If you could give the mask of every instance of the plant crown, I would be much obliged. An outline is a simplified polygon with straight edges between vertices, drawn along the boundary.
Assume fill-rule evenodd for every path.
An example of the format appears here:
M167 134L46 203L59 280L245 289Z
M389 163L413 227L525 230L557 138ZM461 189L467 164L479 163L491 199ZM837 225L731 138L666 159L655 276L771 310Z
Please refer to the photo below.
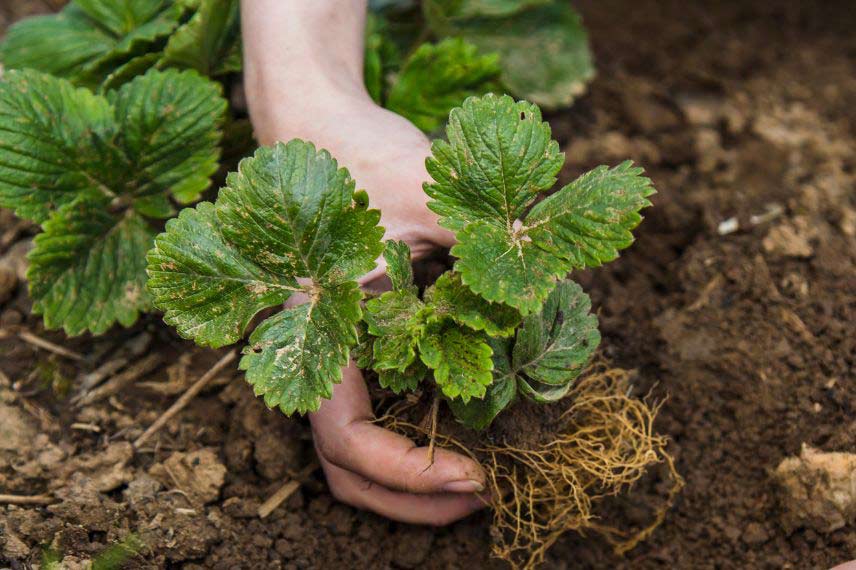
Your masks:
M457 236L454 267L421 294L414 284L409 251L404 243L392 241L383 246L379 212L368 208L367 197L328 153L300 140L261 148L230 174L215 203L204 202L169 221L148 256L149 290L168 323L200 345L218 347L238 342L260 310L280 306L298 292L308 300L280 311L262 321L251 333L240 365L258 395L287 414L317 410L322 398L329 398L351 356L361 368L376 371L381 386L397 393L414 389L431 377L459 419L472 427L484 427L519 394L541 403L564 397L601 340L588 298L578 285L564 279L569 271L611 261L634 240L630 231L641 222L640 210L650 204L651 184L629 161L612 168L600 166L549 195L564 159L536 105L504 96L471 97L450 113L445 140L435 140L427 165L433 181L425 185L430 207ZM393 290L364 299L356 279L372 269L379 254L384 253Z

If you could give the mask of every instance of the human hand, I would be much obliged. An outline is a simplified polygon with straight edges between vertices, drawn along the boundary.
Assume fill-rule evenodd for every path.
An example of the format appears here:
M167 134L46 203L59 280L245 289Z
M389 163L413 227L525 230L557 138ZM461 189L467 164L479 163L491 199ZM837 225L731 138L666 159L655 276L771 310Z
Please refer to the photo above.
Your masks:
M424 164L431 145L425 136L407 120L374 104L362 84L362 33L366 8L359 3L322 0L311 3L283 3L276 0L243 0L242 10L245 44L245 77L247 97L257 138L262 145L301 137L330 152L351 174L358 186L368 192L371 206L381 210L386 239L404 240L411 248L414 260L423 257L437 246L451 246L454 235L438 226L435 217L427 208L422 183L429 178ZM323 401L319 411L310 415L316 449L333 495L345 503L408 523L444 525L470 514L487 503L479 494L484 491L485 474L472 459L443 449L436 450L432 464L427 447L417 447L411 440L374 424L369 393L360 371L353 364L343 370L343 382L335 387L332 399ZM378 267L360 281L371 288L383 282L384 267L381 259ZM338 38L335 47L318 38Z

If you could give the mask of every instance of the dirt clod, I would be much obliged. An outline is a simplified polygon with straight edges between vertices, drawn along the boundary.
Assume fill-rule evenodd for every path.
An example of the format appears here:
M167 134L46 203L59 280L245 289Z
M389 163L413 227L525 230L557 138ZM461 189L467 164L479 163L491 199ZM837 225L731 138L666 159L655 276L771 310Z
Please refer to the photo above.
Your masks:
M209 503L217 499L225 480L226 469L212 449L202 449L191 453L175 452L165 462L156 464L149 470L149 474L160 481L165 487L177 490L193 504L202 504Z
M823 533L830 533L856 520L856 454L837 452L823 452L804 445L800 456L785 458L775 470L774 478L780 490L782 512L781 523L788 532L800 527L807 527Z

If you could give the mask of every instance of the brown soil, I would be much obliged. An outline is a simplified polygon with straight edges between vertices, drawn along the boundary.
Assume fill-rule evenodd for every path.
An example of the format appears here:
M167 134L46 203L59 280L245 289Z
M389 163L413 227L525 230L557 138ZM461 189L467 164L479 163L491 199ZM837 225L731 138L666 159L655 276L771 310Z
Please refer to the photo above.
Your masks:
M570 159L564 181L597 164L631 157L644 164L659 190L635 246L609 267L578 275L600 312L606 356L618 365L637 370L635 392L666 399L655 428L672 438L671 450L687 484L665 522L650 539L620 559L600 537L566 536L547 554L547 568L825 568L856 557L856 533L852 524L835 530L794 526L779 502L773 474L783 458L799 455L803 443L823 451L856 452L856 334L856 111L856 14L852 2L709 2L578 0L594 43L600 73L589 93L572 108L549 118ZM133 568L502 568L490 558L487 514L438 530L395 524L335 503L317 471L284 504L263 521L255 514L260 503L312 459L306 423L266 410L237 374L224 374L136 454L127 445L219 357L178 340L154 317L98 340L71 340L40 330L20 285L10 301L0 304L0 492L24 495L50 493L62 500L49 506L0 506L0 566L24 567L40 559L43 545L52 543L69 557L88 558L129 533L137 533L147 547L127 564ZM131 360L150 357L150 372L98 402L76 407L70 401L83 374L112 358L132 340L141 348ZM668 481L657 471L611 505L604 518L623 528L642 527L668 492ZM45 352L18 339L20 326L85 355L79 362ZM24 2L2 3L0 25L28 12ZM0 213L0 238L16 222Z

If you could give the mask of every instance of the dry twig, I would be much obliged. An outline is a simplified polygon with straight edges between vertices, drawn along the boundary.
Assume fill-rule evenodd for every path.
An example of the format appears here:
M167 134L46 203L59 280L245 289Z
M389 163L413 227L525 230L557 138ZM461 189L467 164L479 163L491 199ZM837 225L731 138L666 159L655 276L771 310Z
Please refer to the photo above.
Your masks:
M41 338L25 330L18 333L19 338L29 344L75 361L82 361L84 358L82 354Z
M58 501L56 499L48 495L37 495L25 496L5 494L0 494L0 504L23 505L47 505Z
M74 399L73 402L76 406L81 407L110 397L116 394L125 387L141 377L153 371L161 364L163 357L158 353L154 353L147 356L111 379L106 383L96 389L81 395Z
M220 371L237 357L237 350L232 350L225 355L216 363L198 380L167 410L132 444L137 449L160 429L173 417L177 414L204 388L207 383L217 375Z
M258 516L263 519L270 515L273 511L293 494L299 488L303 481L307 478L319 467L319 463L315 459L302 469L295 477L284 484L259 507L258 512Z

